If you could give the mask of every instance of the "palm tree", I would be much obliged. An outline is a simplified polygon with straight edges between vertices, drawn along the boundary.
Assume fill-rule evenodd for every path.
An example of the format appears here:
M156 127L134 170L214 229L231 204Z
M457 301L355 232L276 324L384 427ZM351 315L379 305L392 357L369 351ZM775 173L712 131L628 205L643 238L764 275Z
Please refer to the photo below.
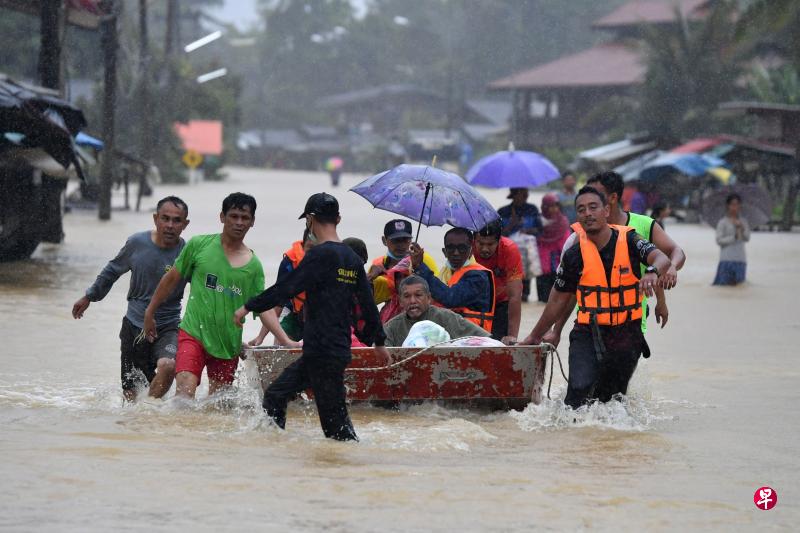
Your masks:
M730 99L735 89L734 83L740 72L740 67L733 56L734 42L734 28L730 21L735 13L735 3L731 0L720 0L714 4L707 18L700 22L689 21L679 9L675 10L676 23L669 26L645 29L645 42L648 67L643 89L641 115L642 125L664 143L673 143L708 129L713 119L713 114L720 102Z

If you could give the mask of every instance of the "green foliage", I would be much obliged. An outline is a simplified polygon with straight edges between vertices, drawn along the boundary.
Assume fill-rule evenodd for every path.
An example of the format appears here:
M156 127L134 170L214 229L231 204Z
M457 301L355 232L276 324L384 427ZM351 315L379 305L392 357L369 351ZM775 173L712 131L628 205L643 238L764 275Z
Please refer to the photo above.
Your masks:
M751 74L748 86L751 95L756 99L763 102L800 105L800 77L796 69L788 65L780 68L768 70L763 67L757 67Z
M314 104L323 96L387 84L411 83L443 94L450 93L456 103L466 98L484 93L488 82L516 71L589 46L602 36L587 30L590 22L624 1L558 0L376 0L366 3L366 12L358 18L348 0L262 0L260 4L264 18L264 31L258 33L257 54L244 52L230 58L236 71L244 76L243 118L245 127L294 127L303 122L329 121L337 117L325 116Z
M744 9L735 26L735 36L738 44L746 51L750 51L767 48L790 61L796 70L800 70L800 2L796 0L749 0L744 2Z
M648 68L642 94L641 127L650 131L664 143L673 143L714 129L715 112L719 103L730 99L734 93L736 80L739 76L740 66L731 53L734 42L734 29L730 22L734 7L732 0L722 0L715 3L713 8L706 20L690 23L676 8L676 16L679 23L671 26L650 28L644 33L648 62Z

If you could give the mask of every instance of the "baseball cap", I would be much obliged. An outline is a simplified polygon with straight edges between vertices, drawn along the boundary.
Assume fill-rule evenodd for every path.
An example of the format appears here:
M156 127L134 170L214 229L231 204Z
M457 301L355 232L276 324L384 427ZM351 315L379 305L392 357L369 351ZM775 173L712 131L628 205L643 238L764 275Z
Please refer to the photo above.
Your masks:
M308 215L327 216L334 217L339 216L339 205L337 199L333 196L327 193L322 192L320 193L316 193L310 196L307 201L303 213L297 218L300 219L304 218Z
M401 219L395 219L389 221L384 228L384 237L390 240L400 238L412 238L412 224L408 221Z

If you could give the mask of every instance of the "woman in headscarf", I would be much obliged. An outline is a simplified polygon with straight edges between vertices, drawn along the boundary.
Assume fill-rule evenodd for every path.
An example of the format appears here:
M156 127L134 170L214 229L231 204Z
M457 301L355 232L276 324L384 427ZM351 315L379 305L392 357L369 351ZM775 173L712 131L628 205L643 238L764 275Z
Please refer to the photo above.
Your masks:
M537 238L537 242L541 264L542 274L536 278L537 293L539 302L547 302L549 294L555 280L555 273L560 261L561 250L570 233L569 221L562 212L557 195L553 193L548 193L543 197L541 207L543 229Z

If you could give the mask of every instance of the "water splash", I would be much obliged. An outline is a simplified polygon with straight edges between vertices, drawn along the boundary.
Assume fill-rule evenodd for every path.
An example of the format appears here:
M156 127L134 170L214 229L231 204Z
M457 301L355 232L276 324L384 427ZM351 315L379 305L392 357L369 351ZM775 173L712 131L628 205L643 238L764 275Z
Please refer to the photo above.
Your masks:
M655 429L660 422L676 420L677 416L670 407L675 403L668 400L658 400L633 394L626 396L619 395L607 403L596 402L574 410L564 404L562 399L566 392L566 386L562 386L551 396L555 399L545 399L540 405L530 404L521 412L512 411L508 414L517 424L521 430L532 432L557 430L578 427L590 427L622 431L640 432Z

